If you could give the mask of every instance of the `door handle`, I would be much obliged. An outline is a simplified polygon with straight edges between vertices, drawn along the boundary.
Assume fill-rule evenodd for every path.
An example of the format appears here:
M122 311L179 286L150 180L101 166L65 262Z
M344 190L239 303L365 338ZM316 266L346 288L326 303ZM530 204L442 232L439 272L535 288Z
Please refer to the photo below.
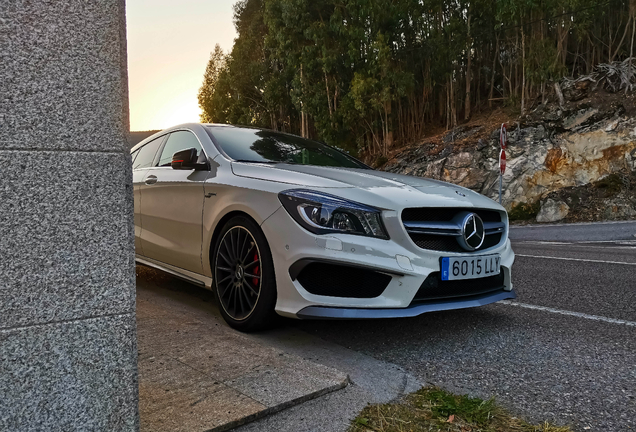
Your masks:
M145 180L145 184L150 185L154 184L156 183L158 179L156 176L152 175L149 175Z

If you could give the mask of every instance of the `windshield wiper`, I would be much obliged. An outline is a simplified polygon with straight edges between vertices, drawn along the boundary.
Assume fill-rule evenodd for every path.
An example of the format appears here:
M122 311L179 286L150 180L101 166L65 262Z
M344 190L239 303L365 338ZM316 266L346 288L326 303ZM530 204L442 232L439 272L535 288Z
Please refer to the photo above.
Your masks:
M251 163L270 164L298 164L294 162L282 161L269 161L265 160L261 161L253 160L239 159L237 160L233 160L233 162Z
M255 160L239 159L237 160L233 160L233 162L252 163L271 164L281 163L282 162L272 161L263 160L261 161Z

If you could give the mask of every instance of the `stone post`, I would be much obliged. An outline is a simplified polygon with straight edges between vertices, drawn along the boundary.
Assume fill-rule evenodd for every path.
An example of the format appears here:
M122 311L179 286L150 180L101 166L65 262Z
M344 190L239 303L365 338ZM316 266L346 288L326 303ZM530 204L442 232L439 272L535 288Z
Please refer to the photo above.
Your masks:
M138 402L135 303L133 208L130 161L125 137L128 132L128 107L124 0L1 0L0 5L0 431L68 431L72 430L133 431L138 429Z

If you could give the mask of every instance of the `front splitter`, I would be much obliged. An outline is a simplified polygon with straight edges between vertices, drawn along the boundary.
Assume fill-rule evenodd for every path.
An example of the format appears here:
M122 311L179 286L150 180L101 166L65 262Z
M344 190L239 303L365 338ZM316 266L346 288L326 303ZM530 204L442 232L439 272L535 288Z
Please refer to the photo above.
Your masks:
M406 308L374 309L326 307L322 306L309 306L301 310L297 314L298 318L305 319L364 319L397 318L413 317L430 312L460 309L482 306L502 300L517 298L514 290L508 291L501 290L494 293L489 293L482 295L427 303L423 303L412 305Z

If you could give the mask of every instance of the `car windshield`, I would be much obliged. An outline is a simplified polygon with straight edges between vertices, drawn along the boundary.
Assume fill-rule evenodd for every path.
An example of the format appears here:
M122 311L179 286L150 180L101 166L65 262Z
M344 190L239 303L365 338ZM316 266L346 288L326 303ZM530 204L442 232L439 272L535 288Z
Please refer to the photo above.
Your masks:
M210 126L205 128L212 138L225 154L236 161L262 163L283 163L307 165L350 168L359 168L368 169L367 166L346 154L324 144L292 135L273 131L247 128L216 126Z

